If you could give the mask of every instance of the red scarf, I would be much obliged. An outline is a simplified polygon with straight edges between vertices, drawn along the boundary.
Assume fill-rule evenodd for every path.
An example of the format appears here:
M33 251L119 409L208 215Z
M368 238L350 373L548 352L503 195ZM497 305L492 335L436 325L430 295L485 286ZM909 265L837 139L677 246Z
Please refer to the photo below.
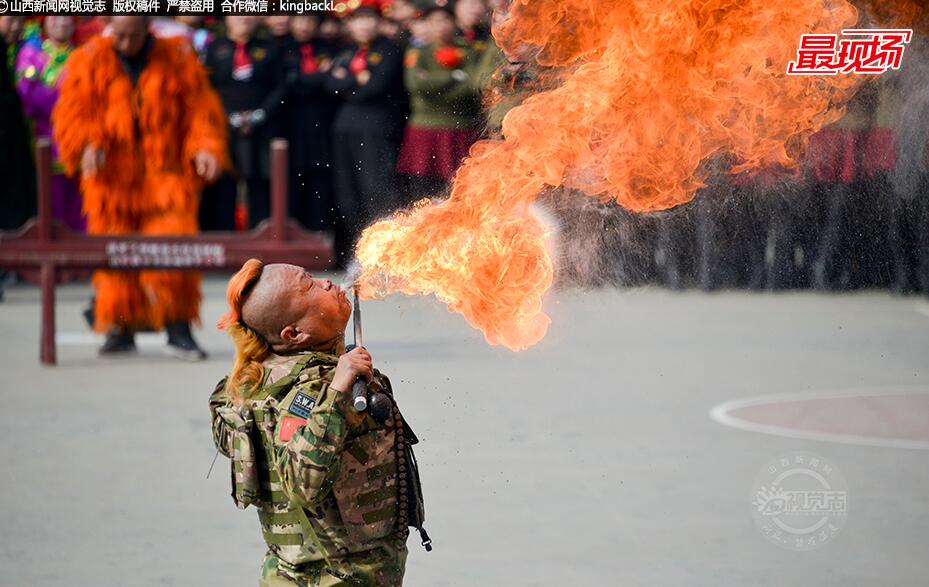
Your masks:
M349 70L352 74L357 75L361 72L367 69L367 62L368 48L365 46L359 48L352 59L349 64Z
M252 61L247 51L245 42L235 42L235 49L233 57L233 78L237 80L242 81L250 79L252 74Z
M301 56L300 67L301 73L305 75L316 73L318 70L318 65L314 55L313 46L308 43L300 47Z

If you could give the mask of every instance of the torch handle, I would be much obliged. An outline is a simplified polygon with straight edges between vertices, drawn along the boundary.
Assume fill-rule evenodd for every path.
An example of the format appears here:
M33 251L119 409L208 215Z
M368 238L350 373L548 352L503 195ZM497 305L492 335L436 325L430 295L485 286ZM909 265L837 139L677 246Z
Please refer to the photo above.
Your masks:
M367 407L367 387L363 378L359 377L354 383L352 387L353 405L354 409L358 412L366 411Z
M353 407L358 413L367 410L367 384L360 376L353 384L352 388L353 402ZM362 336L360 306L360 300L357 285L353 289L354 296L353 307L354 347L358 348L362 346Z

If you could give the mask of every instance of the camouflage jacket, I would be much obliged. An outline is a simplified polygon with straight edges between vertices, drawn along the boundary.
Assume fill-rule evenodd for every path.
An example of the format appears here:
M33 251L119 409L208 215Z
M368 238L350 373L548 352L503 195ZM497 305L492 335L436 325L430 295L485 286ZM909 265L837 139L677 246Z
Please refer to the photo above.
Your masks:
M213 435L217 449L232 460L233 499L240 508L255 504L269 552L276 560L278 572L297 579L316 563L350 560L355 555L363 557L370 570L371 553L378 552L375 576L402 577L408 521L421 527L422 515L421 499L410 503L408 467L416 468L409 445L417 442L394 404L393 417L379 425L369 414L357 415L351 408L351 393L337 392L329 387L338 360L335 356L319 353L300 353L292 355L273 355L263 363L265 375L261 390L239 408L231 404L224 390L226 380L220 381L210 399ZM389 380L377 371L372 386L392 395ZM339 567L352 573L353 565Z

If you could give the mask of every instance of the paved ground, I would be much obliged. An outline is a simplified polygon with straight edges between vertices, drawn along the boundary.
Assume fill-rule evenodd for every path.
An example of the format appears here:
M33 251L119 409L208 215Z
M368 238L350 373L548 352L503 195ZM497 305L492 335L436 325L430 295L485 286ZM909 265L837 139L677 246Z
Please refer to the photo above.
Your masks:
M918 450L929 424L924 397L929 391L929 319L926 302L873 293L846 296L717 294L601 290L592 292L560 291L550 298L553 326L544 342L521 355L485 345L481 336L432 300L399 298L365 304L366 342L379 366L393 377L406 413L424 441L419 451L435 552L427 554L411 539L407 586L654 585L771 585L914 586L927 584L929 528L929 450ZM78 315L90 292L85 285L62 288L58 300L60 366L44 369L37 364L38 296L33 288L13 288L0 306L0 428L0 533L0 587L85 586L254 585L263 549L254 512L237 512L228 496L226 462L205 480L212 455L205 401L213 385L231 365L231 345L211 326L222 311L222 281L208 281L201 339L213 356L206 364L183 364L161 356L159 338L142 339L140 356L123 361L99 360ZM770 459L795 450L816 452L842 470L847 481L849 510L846 527L822 548L801 553L770 545L754 522L749 500L755 478ZM711 408L735 400L785 393L820 398L820 390L905 389L903 406L876 401L885 439L901 417L900 435L918 439L909 449L821 441L735 429L710 419ZM754 404L727 412L750 422L803 429L803 407L765 411ZM817 403L814 426L860 436L840 403ZM867 400L855 399L854 422L867 422Z

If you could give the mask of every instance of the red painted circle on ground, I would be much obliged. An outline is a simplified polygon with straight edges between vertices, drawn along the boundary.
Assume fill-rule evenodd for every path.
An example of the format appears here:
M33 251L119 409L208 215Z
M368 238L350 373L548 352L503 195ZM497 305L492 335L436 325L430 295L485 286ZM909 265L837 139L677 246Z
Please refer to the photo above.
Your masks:
M729 402L713 409L712 416L718 422L746 430L819 440L920 448L929 448L929 389L898 391L853 391L818 394L814 393L754 398Z

